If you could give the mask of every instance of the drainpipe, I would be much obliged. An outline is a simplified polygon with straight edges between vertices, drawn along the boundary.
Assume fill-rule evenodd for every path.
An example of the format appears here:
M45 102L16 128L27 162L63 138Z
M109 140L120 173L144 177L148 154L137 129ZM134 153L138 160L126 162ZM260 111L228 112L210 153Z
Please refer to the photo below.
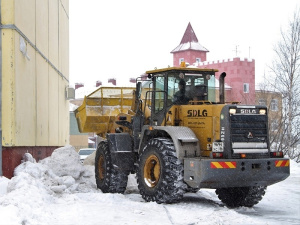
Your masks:
M1 11L1 0L0 3L0 176L3 176L2 165L2 30Z
M220 76L219 79L219 95L220 103L223 104L225 103L225 81L224 81L226 74L224 71Z

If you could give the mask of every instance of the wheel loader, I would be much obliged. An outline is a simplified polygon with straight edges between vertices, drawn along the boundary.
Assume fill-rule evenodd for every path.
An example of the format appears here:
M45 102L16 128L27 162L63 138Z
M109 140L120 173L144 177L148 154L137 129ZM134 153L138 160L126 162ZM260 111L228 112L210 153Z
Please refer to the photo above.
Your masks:
M225 102L225 72L221 73L218 80L215 78L216 69L189 68L183 65L182 67L171 67L146 71L146 75L136 79L136 88L102 87L84 98L83 103L75 112L80 132L94 132L102 138L97 148L95 160L95 172L97 187L105 193L124 193L127 185L127 181L129 173L136 173L138 188L143 199L148 202L153 201L160 203L178 203L186 192L196 192L202 188L216 189L217 196L225 205L232 208L242 206L251 207L261 200L268 186L286 179L290 174L289 159L283 158L282 152L271 152L268 133L268 108L260 105L242 105L237 102Z

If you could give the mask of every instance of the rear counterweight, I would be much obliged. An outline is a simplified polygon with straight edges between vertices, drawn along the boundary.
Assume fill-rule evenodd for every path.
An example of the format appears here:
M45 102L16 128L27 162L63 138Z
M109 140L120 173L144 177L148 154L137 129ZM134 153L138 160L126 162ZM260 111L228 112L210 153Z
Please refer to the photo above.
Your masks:
M224 159L221 160L209 159L185 158L184 161L184 180L191 188L219 188L236 187L259 186L267 186L276 183L285 179L290 175L289 159L238 159L234 160Z

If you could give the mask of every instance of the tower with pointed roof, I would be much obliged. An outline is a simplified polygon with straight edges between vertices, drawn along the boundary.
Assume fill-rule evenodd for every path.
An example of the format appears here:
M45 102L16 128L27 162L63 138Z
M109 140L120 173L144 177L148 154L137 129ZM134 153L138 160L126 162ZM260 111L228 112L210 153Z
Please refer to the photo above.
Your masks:
M173 65L175 66L179 66L182 61L185 61L187 63L192 64L196 62L198 63L201 62L206 61L206 52L210 52L198 42L198 39L190 23L189 23L184 34L182 39L179 45L173 50L171 52L173 55Z
M173 55L173 66L180 66L181 61L185 61L185 62L200 68L211 68L220 70L216 74L216 78L218 79L221 72L226 72L227 74L225 81L230 88L225 93L227 102L234 101L240 102L243 104L255 104L255 61L251 59L241 59L238 57L231 59L223 60L219 60L211 62L207 61L206 53L209 51L199 43L198 39L190 23L189 23L184 34L182 39L179 45L171 52Z

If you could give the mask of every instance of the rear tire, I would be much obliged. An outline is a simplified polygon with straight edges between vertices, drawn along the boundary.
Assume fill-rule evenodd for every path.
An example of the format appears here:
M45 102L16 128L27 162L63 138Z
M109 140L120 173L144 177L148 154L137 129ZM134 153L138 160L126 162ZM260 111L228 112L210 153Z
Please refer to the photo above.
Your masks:
M186 188L186 186L183 181L183 165L176 156L174 145L171 139L159 138L155 138L150 140L141 153L139 159L139 165L137 175L138 186L140 193L145 201L155 201L158 203L172 203L180 201L182 198Z
M266 187L264 186L254 186L252 187L246 187L226 188L221 188L216 190L216 194L217 194L219 199L227 206L230 208L234 208L242 206L247 207L252 207L256 204L261 200L265 193Z
M96 154L95 161L95 175L97 187L102 190L103 193L124 193L126 189L128 178L129 172L127 171L120 171L115 169L111 159L111 156L107 141L103 141L99 143Z

